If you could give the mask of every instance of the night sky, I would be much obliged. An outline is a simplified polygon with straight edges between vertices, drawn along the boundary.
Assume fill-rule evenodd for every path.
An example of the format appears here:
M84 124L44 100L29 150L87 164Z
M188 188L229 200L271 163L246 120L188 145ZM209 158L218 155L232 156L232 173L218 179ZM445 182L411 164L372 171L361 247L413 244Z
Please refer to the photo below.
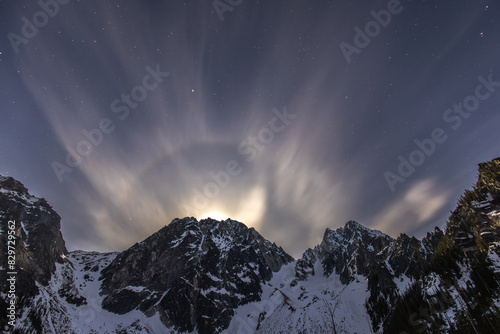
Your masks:
M293 1L289 0L263 1L238 0L218 1L131 1L24 0L0 2L0 175L16 177L35 195L46 199L62 217L62 230L68 249L122 250L147 237L177 217L230 218L246 223L296 257L321 241L325 228L338 228L351 219L395 237L403 232L420 238L436 226L443 227L459 196L476 181L478 163L500 156L500 114L500 4L496 1L466 0L420 1Z

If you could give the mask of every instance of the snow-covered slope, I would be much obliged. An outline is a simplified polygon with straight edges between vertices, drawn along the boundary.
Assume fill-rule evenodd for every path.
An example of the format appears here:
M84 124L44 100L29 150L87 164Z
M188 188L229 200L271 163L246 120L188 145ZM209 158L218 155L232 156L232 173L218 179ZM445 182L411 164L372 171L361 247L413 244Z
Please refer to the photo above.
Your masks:
M259 333L263 334L288 333L347 333L371 333L371 322L365 306L366 301L369 295L366 279L360 276L348 284L343 284L337 274L325 278L322 266L317 262L315 267L317 275L310 277L306 280L296 281L294 263L285 267L264 287L261 301L245 305L238 308L229 328L225 333Z
M98 281L102 271L119 253L112 253L104 254L93 252L76 251L68 254L65 263L56 265L56 269L47 286L38 285L40 292L33 300L30 306L26 307L16 327L22 333L73 333L77 334L102 333L169 333L156 315L149 318L139 311L131 311L126 317L103 310L101 306L103 297L99 295L102 281Z

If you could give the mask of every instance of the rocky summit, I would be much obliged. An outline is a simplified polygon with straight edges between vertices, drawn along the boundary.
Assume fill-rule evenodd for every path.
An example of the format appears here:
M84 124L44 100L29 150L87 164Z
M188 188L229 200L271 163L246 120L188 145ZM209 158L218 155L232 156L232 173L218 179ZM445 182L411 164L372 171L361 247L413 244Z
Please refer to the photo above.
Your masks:
M266 240L254 229L232 220L220 221L206 219L199 222L193 218L175 219L175 220L150 237L117 256L113 262L102 272L102 285L101 292L105 297L102 304L104 309L121 314L127 313L134 309L139 309L147 315L158 313L166 327L172 327L180 331L192 332L196 329L200 333L213 333L220 332L228 326L236 308L240 305L259 300L262 292L261 284L270 280L274 272L279 271L282 266L293 261L282 249Z
M326 229L321 243L307 251L296 261L282 249L242 223L232 220L219 221L211 219L198 220L192 217L174 220L154 234L122 252L102 253L87 251L67 251L60 230L60 218L44 199L33 197L21 183L9 177L0 177L1 258L0 279L0 307L5 310L11 302L7 277L12 270L8 260L8 231L15 236L16 311L15 333L274 333L493 333L500 328L500 159L480 164L478 182L460 198L457 208L452 212L444 230L436 228L421 240L404 234L394 238L352 221L337 229ZM0 316L0 328L6 328L10 319L3 311Z

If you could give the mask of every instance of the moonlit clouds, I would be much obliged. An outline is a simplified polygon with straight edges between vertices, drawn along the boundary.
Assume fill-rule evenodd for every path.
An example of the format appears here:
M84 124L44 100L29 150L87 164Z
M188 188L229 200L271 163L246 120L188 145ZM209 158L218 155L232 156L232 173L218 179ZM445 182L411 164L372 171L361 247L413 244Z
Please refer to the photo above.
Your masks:
M405 9L348 65L339 48L341 41L352 42L355 27L371 20L370 11L387 8L387 0L363 5L324 1L317 3L295 1L266 3L243 2L221 22L209 2L173 3L157 2L73 1L62 7L59 12L16 56L7 39L1 42L3 75L5 97L0 103L7 116L0 126L0 173L17 177L38 195L46 198L62 216L62 230L70 249L122 250L150 235L176 217L217 215L243 221L295 256L321 241L325 228L338 228L351 219L394 236L403 231L420 237L436 225L442 226L458 195L474 181L476 164L498 156L499 133L495 129L500 93L492 95L447 141L409 178L392 193L382 174L397 167L397 156L407 156L414 148L414 142L442 124L443 110L460 101L476 86L479 74L500 81L500 69L496 58L499 42L496 6L490 5L486 12L481 4L446 2L434 5L423 1L404 2ZM72 151L86 138L82 132L98 129L102 119L110 120L112 128L80 163L64 174L60 183L51 162L65 164L69 146ZM123 100L142 84L150 67L169 74L134 107ZM19 31L21 18L36 9L34 4L8 4L13 17L5 21L6 30ZM253 158L241 151L242 142L248 146L253 137L258 139ZM294 115L284 123L277 120L275 110ZM448 15L451 7L458 15Z
M436 181L431 179L427 179L414 184L403 196L385 206L374 218L374 227L379 230L391 235L396 236L401 233L415 232L415 227L427 221L431 221L436 219L445 205L449 203L451 199L451 192L438 187Z

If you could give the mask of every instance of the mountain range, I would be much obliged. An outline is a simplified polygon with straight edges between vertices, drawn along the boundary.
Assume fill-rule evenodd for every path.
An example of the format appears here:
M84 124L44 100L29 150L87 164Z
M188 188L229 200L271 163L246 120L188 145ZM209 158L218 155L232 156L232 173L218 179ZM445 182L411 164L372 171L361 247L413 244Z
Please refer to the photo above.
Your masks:
M500 158L479 165L478 181L472 189L465 192L449 218L444 231L436 227L421 240L402 234L395 238L352 221L337 229L326 229L321 243L295 260L280 247L267 240L254 229L234 220L218 221L210 218L199 221L194 217L177 218L146 239L121 252L103 253L87 251L68 251L60 230L60 217L44 199L32 196L20 182L10 177L0 177L0 218L1 226L0 309L0 327L4 333L200 333L464 333L500 333ZM8 311L14 301L15 311Z

